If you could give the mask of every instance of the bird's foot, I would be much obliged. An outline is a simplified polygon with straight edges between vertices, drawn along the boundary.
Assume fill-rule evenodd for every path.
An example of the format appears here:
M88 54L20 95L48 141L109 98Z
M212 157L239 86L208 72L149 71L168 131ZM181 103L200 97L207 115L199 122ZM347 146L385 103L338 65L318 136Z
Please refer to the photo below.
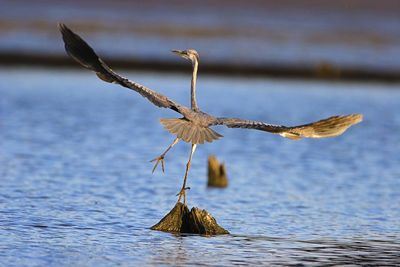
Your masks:
M183 187L179 193L175 195L178 196L179 196L179 198L177 202L181 202L180 201L183 195L183 204L185 204L186 198L185 190L189 190L191 188L189 187Z
M160 161L161 161L162 169L163 173L164 171L164 164L163 159L164 161L164 155L162 155L150 161L151 162L153 162L157 160L157 161L152 171L153 174L154 172Z

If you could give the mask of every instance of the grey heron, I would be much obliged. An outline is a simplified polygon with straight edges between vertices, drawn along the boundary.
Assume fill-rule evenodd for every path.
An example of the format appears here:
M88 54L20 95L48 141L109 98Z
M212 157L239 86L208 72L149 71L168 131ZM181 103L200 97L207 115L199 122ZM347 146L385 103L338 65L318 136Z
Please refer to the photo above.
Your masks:
M290 127L234 118L218 117L200 111L197 105L196 98L196 83L199 57L197 52L191 49L182 51L176 50L171 51L192 62L193 71L191 85L191 108L179 104L167 97L142 85L123 77L112 70L94 51L82 38L69 29L66 25L59 23L58 27L62 35L66 51L72 58L86 68L95 72L100 79L107 82L117 84L135 91L142 95L155 105L161 108L168 108L179 113L184 117L178 118L159 119L160 123L171 133L176 135L174 142L170 145L166 151L151 161L156 161L153 171L153 173L160 161L164 172L164 158L167 152L181 139L184 141L192 144L189 160L186 166L186 170L182 188L177 195L178 197L178 202L183 198L184 204L186 200L185 190L189 189L186 185L188 174L192 159L193 154L198 144L217 140L223 136L210 128L211 126L224 125L230 128L243 128L260 130L280 135L287 138L299 141L302 137L317 138L333 137L342 134L346 129L352 125L362 121L362 114L343 115L335 116L315 122L298 126Z

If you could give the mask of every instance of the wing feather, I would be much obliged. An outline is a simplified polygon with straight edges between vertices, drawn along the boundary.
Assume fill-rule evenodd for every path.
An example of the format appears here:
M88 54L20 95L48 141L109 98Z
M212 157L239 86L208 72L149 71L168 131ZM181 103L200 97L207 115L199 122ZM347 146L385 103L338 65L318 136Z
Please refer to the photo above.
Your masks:
M137 92L154 104L159 107L168 108L181 113L181 108L182 106L176 103L167 97L144 86L123 77L116 73L104 63L102 59L98 57L94 50L78 35L76 34L65 25L59 22L58 27L62 35L65 45L66 52L76 61L86 68L96 72L97 76L104 81L121 85Z
M343 133L349 127L362 121L362 114L352 114L350 115L345 115L335 116L315 122L303 125L291 127L276 125L253 121L245 120L234 118L218 118L216 125L224 125L230 128L243 128L260 130L272 133L279 134L284 137L295 140L299 140L303 137L314 138L321 138L337 136Z

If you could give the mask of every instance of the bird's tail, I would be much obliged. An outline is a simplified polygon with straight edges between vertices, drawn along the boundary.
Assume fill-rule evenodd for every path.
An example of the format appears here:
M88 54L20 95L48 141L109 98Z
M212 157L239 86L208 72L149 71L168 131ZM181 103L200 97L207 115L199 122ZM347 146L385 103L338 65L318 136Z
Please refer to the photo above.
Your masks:
M177 134L177 137L181 139L186 142L194 144L202 144L206 141L211 142L218 139L223 136L208 127L203 127L195 124L183 118L168 118L166 119L159 119L160 123L164 126L164 128L168 130L173 134Z

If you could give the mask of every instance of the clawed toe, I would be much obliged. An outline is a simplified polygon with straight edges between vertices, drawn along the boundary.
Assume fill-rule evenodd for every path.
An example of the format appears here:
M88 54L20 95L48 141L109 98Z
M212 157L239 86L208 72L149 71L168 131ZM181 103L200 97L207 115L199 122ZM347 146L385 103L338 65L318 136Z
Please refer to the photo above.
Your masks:
M162 166L162 170L164 173L164 163L163 161L164 157L169 150L178 142L179 138L176 138L174 141L166 151L158 157L150 161L150 162L157 161L152 171L153 174L154 172L160 161L161 161Z
M186 187L182 188L180 192L175 195L180 197L179 198L177 202L181 202L180 201L183 195L183 204L185 204L186 199L186 195L185 190L189 190L191 188L189 187Z
M163 163L164 156L159 156L161 157L158 157L150 161L151 162L153 162L157 160L157 161L152 171L153 174L154 172L160 161L161 161L162 169L163 173L164 171L164 161Z

